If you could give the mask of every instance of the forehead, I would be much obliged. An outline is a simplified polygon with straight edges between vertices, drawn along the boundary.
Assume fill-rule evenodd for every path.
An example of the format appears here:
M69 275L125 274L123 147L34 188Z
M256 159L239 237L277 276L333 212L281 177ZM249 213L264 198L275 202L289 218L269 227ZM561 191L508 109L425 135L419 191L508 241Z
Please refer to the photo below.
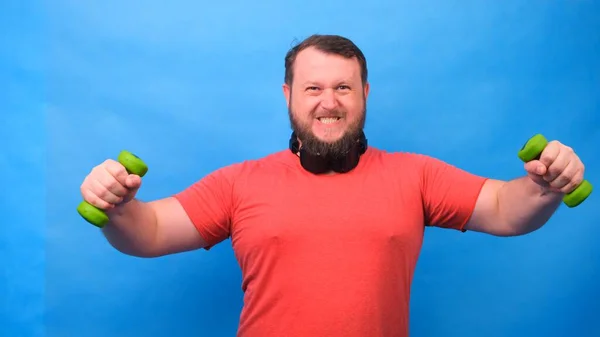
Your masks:
M360 81L360 66L356 58L346 58L340 55L327 53L318 50L312 47L310 47L298 53L294 65L294 80L300 83L307 81L327 81L356 80Z

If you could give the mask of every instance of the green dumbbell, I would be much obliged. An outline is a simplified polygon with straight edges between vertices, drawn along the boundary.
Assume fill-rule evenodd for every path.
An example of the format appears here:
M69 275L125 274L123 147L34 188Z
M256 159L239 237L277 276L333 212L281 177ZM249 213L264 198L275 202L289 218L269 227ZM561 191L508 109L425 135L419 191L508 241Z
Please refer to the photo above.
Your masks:
M88 222L100 228L103 228L105 224L110 220L104 211L96 207L85 201L82 201L77 208L78 213ZM123 165L129 174L134 174L142 177L147 173L148 169L147 165L137 156L127 151L121 151L117 159L117 161Z
M525 163L530 161L539 159L540 155L547 145L548 143L547 139L542 134L537 134L527 141L518 153L518 157ZM575 207L582 203L592 192L593 188L590 182L584 179L577 188L564 196L563 201L568 207Z

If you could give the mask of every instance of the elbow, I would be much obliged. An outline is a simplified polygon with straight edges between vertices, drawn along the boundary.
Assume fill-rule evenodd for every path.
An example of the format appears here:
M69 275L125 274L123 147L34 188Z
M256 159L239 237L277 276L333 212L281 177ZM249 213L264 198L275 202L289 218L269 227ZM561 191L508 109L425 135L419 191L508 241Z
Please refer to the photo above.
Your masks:
M126 255L139 258L153 258L163 256L157 250L146 247L135 246L127 245L123 245L113 242L108 241L114 249L123 254Z
M516 229L508 227L509 228L503 228L495 230L490 233L491 234L498 237L516 237L524 235L529 233L530 232L516 230Z
M534 221L523 219L515 220L517 219L509 219L499 216L498 216L477 221L470 221L465 227L465 229L498 237L515 237L528 234L540 228L542 225Z
M502 237L516 237L526 235L531 233L537 230L544 225L533 221L528 221L524 219L520 221L510 221L506 220L497 222L495 226L491 226L489 233L495 236Z
M134 257L143 258L150 258L159 257L163 255L158 247L157 241L155 238L152 240L144 240L132 238L131 236L126 236L119 232L115 232L111 230L104 230L104 235L111 247L123 254Z

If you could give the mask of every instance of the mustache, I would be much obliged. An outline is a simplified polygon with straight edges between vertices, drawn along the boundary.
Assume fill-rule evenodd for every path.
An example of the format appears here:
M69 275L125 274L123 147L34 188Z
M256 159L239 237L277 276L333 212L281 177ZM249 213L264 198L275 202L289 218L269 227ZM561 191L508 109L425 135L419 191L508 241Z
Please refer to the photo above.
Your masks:
M335 110L323 111L315 111L311 113L311 117L316 118L317 118L337 117L341 118L345 117L347 113L345 110L339 109L333 109Z

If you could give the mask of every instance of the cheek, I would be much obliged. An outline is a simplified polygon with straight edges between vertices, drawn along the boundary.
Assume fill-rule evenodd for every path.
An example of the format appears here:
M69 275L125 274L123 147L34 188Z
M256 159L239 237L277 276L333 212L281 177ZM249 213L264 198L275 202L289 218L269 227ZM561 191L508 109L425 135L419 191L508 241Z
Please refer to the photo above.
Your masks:
M348 115L353 117L357 117L361 115L364 109L364 105L362 101L354 100L349 100L342 103L341 107Z
M312 118L316 111L318 106L318 102L312 102L309 100L305 100L301 102L294 102L292 105L292 110L294 111L295 115L299 117L300 118Z

